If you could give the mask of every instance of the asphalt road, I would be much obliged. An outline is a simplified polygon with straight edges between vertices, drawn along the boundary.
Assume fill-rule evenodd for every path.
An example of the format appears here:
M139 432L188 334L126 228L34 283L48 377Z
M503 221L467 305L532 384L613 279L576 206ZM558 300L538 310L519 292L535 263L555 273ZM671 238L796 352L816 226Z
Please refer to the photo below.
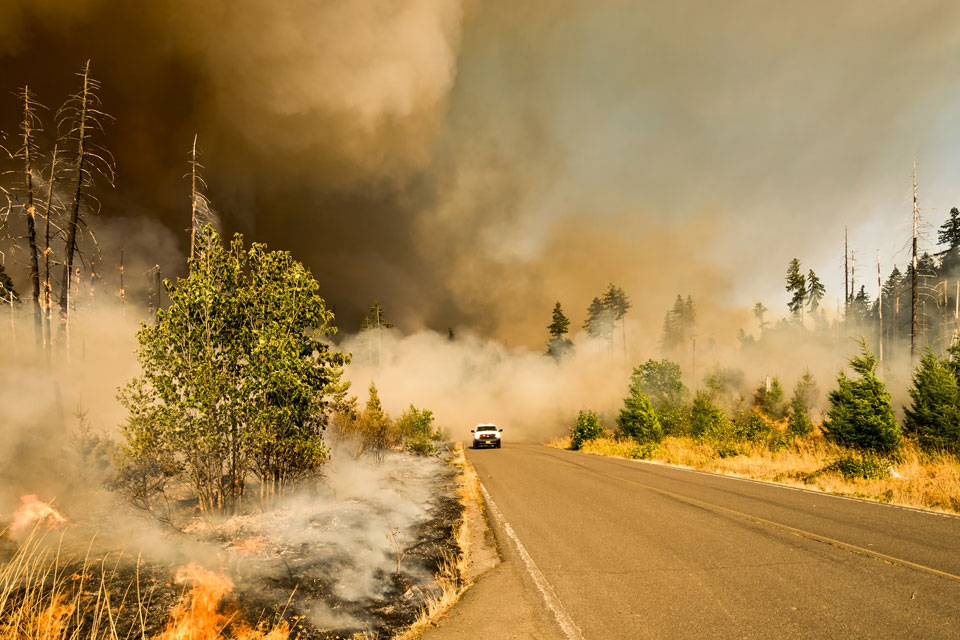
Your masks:
M467 451L484 487L503 562L479 582L427 638L440 640L463 638L843 638L960 638L960 518L644 463L594 456L507 441L501 450Z

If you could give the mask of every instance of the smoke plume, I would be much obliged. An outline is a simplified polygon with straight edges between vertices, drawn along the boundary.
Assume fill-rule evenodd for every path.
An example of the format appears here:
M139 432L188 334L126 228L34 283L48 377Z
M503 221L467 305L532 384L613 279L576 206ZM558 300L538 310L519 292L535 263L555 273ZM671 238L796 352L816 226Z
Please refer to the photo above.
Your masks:
M228 228L293 251L313 269L346 329L354 329L370 300L378 299L407 330L465 325L485 334L533 346L554 300L562 299L577 323L590 298L610 280L622 285L653 322L676 292L690 292L712 308L747 306L760 297L773 309L783 305L782 272L793 254L822 274L832 299L840 288L839 244L845 222L862 257L879 247L885 268L905 259L896 229L906 212L911 157L919 155L922 203L927 210L944 210L957 200L955 147L960 132L947 119L957 78L957 6L932 0L906 6L894 1L781 5L745 0L720 5L706 2L482 3L421 0L399 4L380 0L344 3L191 2L163 0L142 6L104 0L27 2L15 0L0 7L0 63L8 90L27 83L52 108L77 84L73 74L88 57L104 86L104 104L117 118L106 138L119 166L118 190L101 194L106 218L142 217L160 221L184 251L189 205L183 173L192 136L198 132L212 199ZM10 135L17 121L15 100L0 103L0 122Z

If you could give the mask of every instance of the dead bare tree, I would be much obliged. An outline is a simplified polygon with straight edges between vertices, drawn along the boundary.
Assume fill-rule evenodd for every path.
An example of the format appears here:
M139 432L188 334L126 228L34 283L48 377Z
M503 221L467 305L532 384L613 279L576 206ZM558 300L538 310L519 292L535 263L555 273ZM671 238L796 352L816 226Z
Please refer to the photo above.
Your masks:
M917 347L918 319L918 225L919 219L916 158L914 158L913 169L913 192L912 259L911 296L911 362L915 362Z
M40 106L35 100L28 86L24 86L19 95L22 102L23 114L20 126L22 141L17 157L23 160L24 198L23 211L27 226L27 236L29 252L30 277L34 312L35 338L38 348L43 344L43 333L37 239L34 173L39 154L35 133L42 129L37 111Z
M196 240L198 231L206 225L213 222L209 201L203 192L207 186L199 171L204 168L197 159L200 154L197 145L198 137L195 133L190 154L190 171L189 175L191 183L191 216L190 239L190 251L189 258L194 259L196 255Z
M97 200L90 192L94 182L94 174L98 174L112 187L114 179L114 162L109 152L94 142L95 134L103 131L103 121L111 117L102 111L99 97L100 83L90 76L90 61L87 60L80 75L82 79L82 89L70 97L57 113L58 125L66 152L72 155L74 185L69 210L69 219L65 228L66 234L64 257L64 274L59 302L62 320L65 327L69 320L70 282L74 267L74 256L78 251L78 231L84 222L81 216L81 209L84 204L93 204L96 209Z
M883 307L883 296L882 281L879 249L877 249L877 304L879 329L878 334L878 353L879 361L882 367L883 361L883 344L884 340Z
M45 220L44 243L43 304L45 332L45 338L48 348L53 345L52 323L52 302L51 257L52 251L50 243L51 237L51 219L54 212L54 190L57 178L58 158L59 145L55 144L52 151L50 170L47 187L47 196L45 204Z

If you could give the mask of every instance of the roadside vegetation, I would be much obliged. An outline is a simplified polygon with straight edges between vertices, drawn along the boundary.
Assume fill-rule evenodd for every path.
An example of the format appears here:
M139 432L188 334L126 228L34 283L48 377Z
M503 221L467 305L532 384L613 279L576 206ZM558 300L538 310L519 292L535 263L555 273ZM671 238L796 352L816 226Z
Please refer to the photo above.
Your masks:
M645 460L787 484L913 507L960 513L960 430L957 419L960 414L960 348L953 348L945 359L926 353L915 372L903 426L897 422L890 395L877 373L878 360L862 343L860 352L849 360L850 373L842 370L827 397L827 407L820 420L811 415L821 393L809 370L799 378L788 400L778 378L766 379L750 393L739 372L719 369L707 375L703 389L692 394L683 384L679 365L668 360L649 360L633 370L623 408L607 428L595 412L581 411L568 436L552 444L593 454Z

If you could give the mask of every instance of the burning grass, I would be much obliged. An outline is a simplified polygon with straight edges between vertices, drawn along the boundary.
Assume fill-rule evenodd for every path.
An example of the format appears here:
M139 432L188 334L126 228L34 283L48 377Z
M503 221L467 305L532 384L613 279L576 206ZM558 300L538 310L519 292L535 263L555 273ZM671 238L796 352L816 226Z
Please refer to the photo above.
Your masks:
M833 494L868 499L910 507L960 513L960 459L944 454L926 454L910 443L904 443L894 460L889 461L889 476L876 478L855 477L842 473L843 465L833 464L839 461L859 459L851 451L833 444L817 434L796 439L777 452L758 444L740 443L732 456L729 447L719 449L706 442L684 437L668 437L656 445L639 445L635 442L601 438L584 443L581 450L586 453L655 462L817 490ZM552 442L551 447L570 448L568 437Z
M116 551L117 536L102 535L82 549L76 541L93 532L78 520L67 529L64 515L34 497L24 497L33 525L28 532L6 529L0 536L0 640L26 639L49 640L214 640L219 637L240 640L314 640L357 637L388 638L448 606L463 587L459 537L463 513L457 492L463 490L454 469L439 460L395 454L378 464L352 461L339 474L269 511L245 513L220 523L198 520L185 532L154 530L156 544L139 555Z
M229 578L192 563L178 570L173 582L183 587L173 606L167 606L154 581L137 571L131 580L123 580L124 555L105 556L95 563L88 554L78 561L64 555L61 538L55 546L47 544L49 538L38 525L0 566L0 640L119 640L133 637L154 640L212 640L229 637L238 640L286 640L290 635L289 624L283 621L274 626L252 627L222 602L234 585Z

